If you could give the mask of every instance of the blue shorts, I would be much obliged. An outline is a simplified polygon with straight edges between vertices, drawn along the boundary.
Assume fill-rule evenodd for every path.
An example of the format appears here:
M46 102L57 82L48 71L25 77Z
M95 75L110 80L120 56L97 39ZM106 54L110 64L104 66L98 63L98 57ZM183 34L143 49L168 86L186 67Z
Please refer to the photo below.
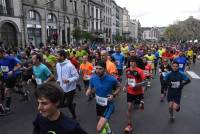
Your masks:
M179 105L180 103L181 98L181 94L168 94L167 97L168 102L174 102Z
M107 119L108 120L111 116L114 110L114 104L112 103L110 103L106 106L101 106L98 104L96 104L96 108L97 116L103 117Z

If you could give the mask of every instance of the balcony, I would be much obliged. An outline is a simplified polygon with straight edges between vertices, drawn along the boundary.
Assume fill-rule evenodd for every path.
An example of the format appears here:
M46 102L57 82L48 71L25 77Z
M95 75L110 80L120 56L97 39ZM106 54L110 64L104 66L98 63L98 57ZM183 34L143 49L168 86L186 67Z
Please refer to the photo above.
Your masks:
M0 16L14 16L14 12L13 8L9 8L5 9L2 8L0 4Z

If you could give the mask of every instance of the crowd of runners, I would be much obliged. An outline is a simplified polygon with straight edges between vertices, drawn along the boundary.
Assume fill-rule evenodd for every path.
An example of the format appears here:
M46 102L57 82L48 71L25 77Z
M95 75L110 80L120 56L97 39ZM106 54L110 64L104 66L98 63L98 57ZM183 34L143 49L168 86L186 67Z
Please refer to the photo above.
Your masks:
M76 114L76 103L74 103L74 97L77 91L85 90L83 95L88 97L88 101L96 101L96 113L99 118L96 129L98 134L112 134L113 132L109 124L109 120L114 110L114 101L122 91L127 92L127 125L124 129L124 132L128 133L133 131L132 116L132 110L135 105L139 106L139 110L144 110L145 102L144 95L149 88L153 88L150 83L155 77L159 77L161 86L160 95L160 101L163 102L166 98L168 102L170 122L175 120L174 112L180 112L181 93L184 86L190 82L189 78L186 74L186 70L190 70L191 64L195 64L200 55L200 44L181 44L177 43L171 44L165 44L151 43L145 44L139 43L137 44L124 43L116 45L92 44L93 45L81 44L74 46L62 46L46 45L41 48L36 48L33 46L27 46L23 48L15 50L8 50L0 49L0 116L9 115L11 111L12 93L18 93L21 97L20 101L29 101L31 92L34 92L38 103L38 109L39 113L34 122L34 134L52 133L55 134L85 134L86 132L76 123L59 111L59 108L68 108L74 120L78 118ZM56 119L58 122L51 125ZM83 80L84 87L80 84Z

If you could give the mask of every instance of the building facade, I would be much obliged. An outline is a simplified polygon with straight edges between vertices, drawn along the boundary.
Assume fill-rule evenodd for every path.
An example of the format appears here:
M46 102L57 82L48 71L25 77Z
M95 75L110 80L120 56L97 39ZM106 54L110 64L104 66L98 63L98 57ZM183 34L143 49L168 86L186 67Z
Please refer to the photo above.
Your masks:
M117 33L117 28L118 30L117 26L118 28L117 22L117 18L118 20L117 15L117 3L116 5L115 1L112 0L112 17L111 21L112 25L111 29L112 35L112 41L114 41L114 39Z
M117 23L116 21L117 29L117 34L118 32L120 36L122 36L123 28L123 8L122 8L119 6L117 6L117 8L116 12L117 10L116 15Z
M154 27L144 27L146 28L142 28L143 33L142 34L143 40L145 40L158 41L159 39L159 32L158 28Z
M134 39L132 40L137 41L138 37L138 21L136 20L130 20L129 27L130 35L129 35L131 39Z
M130 34L129 23L130 25L130 18L128 10L125 8L123 8L123 29L122 27L123 32L124 33L122 33L125 38L129 38Z
M100 0L89 0L89 31L93 34L96 39L102 39L104 38L103 34L104 18L103 19L104 11L104 5L102 1Z
M22 15L20 10L21 8L21 0L0 0L0 45L1 45L0 47L11 48L15 47L19 44L20 45L22 45L22 36L21 21L21 17Z
M112 17L112 0L102 0L104 4L105 8L104 9L104 27L105 41L107 43L111 43L112 41L112 34L111 30L112 26L112 21L111 23L112 19L111 21Z

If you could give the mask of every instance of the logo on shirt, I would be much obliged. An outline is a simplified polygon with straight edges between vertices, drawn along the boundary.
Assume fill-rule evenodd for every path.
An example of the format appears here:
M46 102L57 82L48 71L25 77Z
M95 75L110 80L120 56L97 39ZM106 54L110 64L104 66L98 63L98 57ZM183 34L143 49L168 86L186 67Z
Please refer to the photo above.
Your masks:
M52 131L48 131L48 134L56 134L56 132Z

